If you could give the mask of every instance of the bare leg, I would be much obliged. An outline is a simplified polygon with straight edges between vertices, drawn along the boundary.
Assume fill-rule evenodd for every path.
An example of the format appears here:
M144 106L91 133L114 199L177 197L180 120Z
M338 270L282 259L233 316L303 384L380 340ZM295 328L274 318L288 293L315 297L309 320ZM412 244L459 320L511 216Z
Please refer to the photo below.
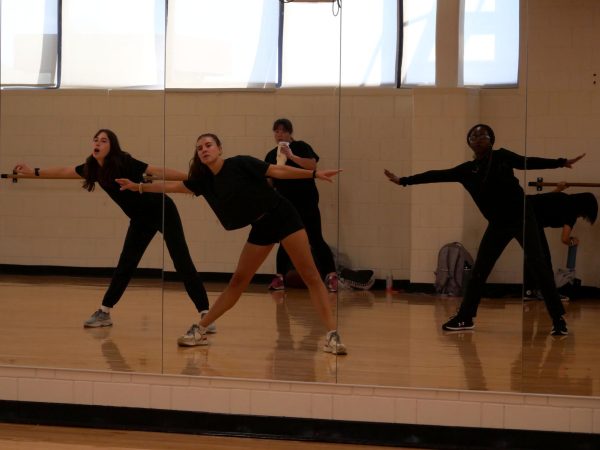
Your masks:
M311 253L307 235L304 228L286 237L281 243L290 257L296 269L309 290L310 297L322 321L329 331L336 329L336 322L332 314L329 302L329 295L317 269Z
M225 289L219 296L206 315L201 318L199 326L206 327L216 320L235 305L249 284L253 276L264 261L273 247L273 245L261 246L246 242L239 259L238 265L230 281Z

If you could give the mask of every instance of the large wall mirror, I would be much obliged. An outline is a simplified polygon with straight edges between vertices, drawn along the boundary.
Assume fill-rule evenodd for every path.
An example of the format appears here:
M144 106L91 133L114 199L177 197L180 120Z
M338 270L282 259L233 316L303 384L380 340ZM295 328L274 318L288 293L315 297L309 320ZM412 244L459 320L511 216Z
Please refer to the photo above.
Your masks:
M2 2L2 91L0 99L1 172L10 174L17 164L25 164L24 174L38 169L39 178L4 179L0 191L2 210L2 311L4 334L2 341L2 364L146 372L156 373L162 371L162 282L163 248L160 232L153 236L141 232L129 218L147 212L159 229L162 219L162 194L143 204L132 193L118 205L96 182L94 191L85 190L75 168L91 157L90 170L94 170L98 161L106 161L107 148L117 151L117 142L105 132L95 138L98 129L113 130L122 150L137 160L162 170L164 157L164 109L163 72L165 15L163 2L142 2L151 8L137 10L141 2L97 2L96 7L73 1L48 1ZM131 166L131 174L140 172L140 165L115 152L113 165ZM129 267L135 266L141 238L148 245L129 284ZM108 318L97 315L100 307L117 302L110 315L114 326L106 326Z
M595 182L597 57L594 1L545 3L541 0L520 3L519 87L460 87L457 64L460 50L447 39L437 39L437 66L438 86L396 85L397 49L391 63L383 57L385 38L407 24L406 2L376 1L365 15L352 0L323 2L235 1L236 15L246 20L240 27L221 3L169 1L168 26L162 1L100 2L114 24L115 34L96 46L98 16L77 16L78 2L62 0L46 8L62 6L61 88L53 89L16 88L10 77L18 75L33 44L9 32L5 18L12 2L2 2L2 89L0 99L0 172L9 174L19 161L43 169L82 164L92 151L93 134L102 127L116 131L123 149L150 166L186 172L200 133L216 133L223 143L224 156L249 155L262 159L275 147L274 120L286 117L293 125L293 139L308 143L319 157L319 167L344 169L334 184L317 181L322 233L339 267L373 270L378 281L372 290L340 288L328 298L349 355L337 356L321 351L326 330L292 271L283 292L266 289L278 269L275 247L236 306L219 319L208 346L180 347L176 340L199 318L160 234L155 235L139 264L140 269L111 313L112 327L83 327L84 322L100 305L118 261L129 224L126 214L98 187L90 193L81 188L82 180L8 179L0 180L0 286L2 290L0 364L389 386L597 395L599 386L594 341L597 309L592 298L599 281L594 264L595 246L600 240L598 230L580 218L572 234L580 239L576 272L588 295L564 303L570 335L559 339L548 336L552 324L541 300L522 301L523 251L513 240L495 265L477 315L475 331L444 334L440 327L460 304L460 296L438 296L431 290L440 246L458 240L475 257L487 223L460 184L448 183L402 187L388 182L384 168L403 176L452 167L473 157L464 137L474 123L490 123L496 134L496 145L521 154L551 158L588 155L571 170L515 172L528 195L538 193L526 184L541 175L550 181ZM213 305L236 267L249 230L225 231L203 198L169 193L180 217L191 257L204 282ZM455 2L418 2L414 26L459 34L457 11L472 8L485 12L493 2ZM546 229L555 270L564 265L567 251L556 229ZM155 67L151 78L121 80L136 75L121 65L133 61L136 68ZM46 50L58 32L44 29L44 41L33 45ZM38 73L31 85L51 87L56 80ZM97 68L89 79L75 70L82 61ZM114 19L123 12L136 16L135 28ZM115 61L114 49L127 50L123 37L137 49ZM430 56L435 47L419 40L415 53ZM436 4L438 17L428 21L425 5ZM10 51L19 51L11 66L4 62ZM220 18L199 25L198 17ZM569 194L596 190L573 187Z

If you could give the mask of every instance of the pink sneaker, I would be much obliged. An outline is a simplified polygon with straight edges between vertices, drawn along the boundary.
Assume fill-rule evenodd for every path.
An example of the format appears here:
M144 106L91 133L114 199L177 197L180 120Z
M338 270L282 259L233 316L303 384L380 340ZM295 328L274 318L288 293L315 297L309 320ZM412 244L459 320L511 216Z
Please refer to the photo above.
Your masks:
M281 290L285 290L284 280L282 275L278 275L273 278L268 288L270 290L280 291Z
M330 292L337 292L338 290L338 277L336 273L331 273L327 275L325 279L325 283L327 288Z

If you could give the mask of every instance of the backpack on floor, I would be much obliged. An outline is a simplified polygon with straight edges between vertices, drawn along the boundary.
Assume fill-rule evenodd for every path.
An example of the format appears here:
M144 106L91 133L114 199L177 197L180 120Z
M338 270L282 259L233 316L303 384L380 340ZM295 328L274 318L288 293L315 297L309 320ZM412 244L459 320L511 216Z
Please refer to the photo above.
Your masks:
M474 262L473 258L460 242L453 242L443 245L439 252L437 267L435 273L435 281L434 286L437 293L452 296L458 296L462 294L467 281L470 277L470 272Z

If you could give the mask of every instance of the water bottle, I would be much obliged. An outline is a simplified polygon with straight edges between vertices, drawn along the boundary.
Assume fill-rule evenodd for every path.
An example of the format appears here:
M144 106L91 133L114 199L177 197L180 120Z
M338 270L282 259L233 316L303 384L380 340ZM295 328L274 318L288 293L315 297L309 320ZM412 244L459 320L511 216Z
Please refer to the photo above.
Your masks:
M391 271L390 272L386 277L386 291L388 292L392 292L393 288L393 277Z

